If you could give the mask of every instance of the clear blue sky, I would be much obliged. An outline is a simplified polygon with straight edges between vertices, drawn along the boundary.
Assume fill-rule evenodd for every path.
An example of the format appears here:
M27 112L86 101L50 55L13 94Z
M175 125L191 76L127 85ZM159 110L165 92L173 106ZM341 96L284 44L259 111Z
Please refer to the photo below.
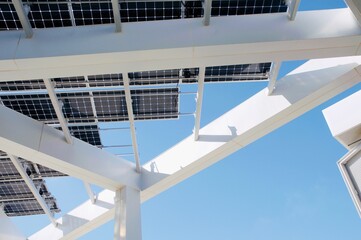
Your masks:
M340 239L357 240L361 239L361 220L357 214L335 162L347 151L331 136L321 110L350 94L360 89L360 84L352 89L320 106L205 170L152 199L142 205L142 227L144 240L166 240L205 239L209 240L230 239L321 240L319 239L336 240ZM194 122L193 117L185 117L178 121L164 121L136 122L142 162L147 162L191 133ZM224 85L206 85L202 118L203 126L265 87L267 83L245 83ZM65 178L57 181L47 180L50 190L56 197L64 213L75 207L88 198L81 182L70 178ZM14 219L28 235L50 222L46 217L24 217ZM345 6L342 0L302 0L300 10L336 8ZM105 239L112 239L113 229L113 221L86 235L82 239L86 240ZM181 112L194 112L194 95L184 96ZM282 65L280 76L284 75L303 62L287 62ZM190 87L182 91L194 91L195 87Z

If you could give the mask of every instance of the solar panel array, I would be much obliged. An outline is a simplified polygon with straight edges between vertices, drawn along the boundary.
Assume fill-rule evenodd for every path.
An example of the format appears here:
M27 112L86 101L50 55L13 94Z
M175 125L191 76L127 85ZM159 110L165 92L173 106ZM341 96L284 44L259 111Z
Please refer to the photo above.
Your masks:
M0 205L2 205L5 213L9 216L19 216L40 214L44 214L44 211L23 179L5 152L0 151ZM33 182L39 193L47 204L52 213L61 211L58 207L55 199L48 190L43 177L62 176L65 175L45 167L32 163L23 159L19 159L20 162L26 173Z
M33 28L44 28L101 24L108 24L114 22L111 0L70 0L66 1L52 0L23 0L25 11ZM190 18L198 18L203 16L203 4L201 0L197 1L119 1L121 22L133 22ZM283 12L287 11L287 5L285 0L212 0L211 16L224 16ZM22 28L19 18L10 0L0 0L0 30L14 30Z

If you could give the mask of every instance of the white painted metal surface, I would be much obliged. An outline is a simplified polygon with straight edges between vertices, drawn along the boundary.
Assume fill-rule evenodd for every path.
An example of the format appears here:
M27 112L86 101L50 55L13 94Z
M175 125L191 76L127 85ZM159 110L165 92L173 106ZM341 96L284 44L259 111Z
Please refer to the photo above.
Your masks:
M127 187L125 187L116 191L115 200L115 216L114 223L115 221L114 234L114 240L142 240L141 227L140 200L140 191Z
M288 11L288 16L291 21L294 21L296 17L301 0L288 0L288 6L289 4Z
M358 21L360 24L361 26L361 1L357 0L345 0L346 3L353 13L355 17Z
M197 141L199 137L199 133L201 118L201 114L203 99L204 86L205 72L205 67L200 67L199 70L198 84L198 88L196 102L195 122L194 133L194 140Z
M217 66L222 65L317 58L334 57L360 54L361 29L353 15L348 8L332 10L299 12L298 16L295 21L289 21L282 13L255 15L218 17L213 19L210 26L204 27L198 19L187 19L180 21L157 21L123 24L122 34L113 34L113 25L103 25L80 27L71 27L51 29L38 29L34 30L36 36L30 41L23 39L19 33L14 31L0 32L0 44L4 50L0 52L0 80L3 81L89 75L94 74L115 73L161 69L172 69L203 66ZM163 38L163 32L167 32L167 38ZM147 36L147 41L142 40ZM72 36L67 38L63 36Z
M16 155L23 158L61 172L108 189L115 190L125 185L131 186L135 188L139 188L139 174L135 172L135 165L128 161L101 150L93 146L73 137L73 144L67 144L64 140L64 136L62 132L3 106L0 106L0 149L10 154Z
M136 163L136 170L139 174L141 170L138 147L136 136L135 122L134 117L132 102L131 93L129 84L129 80L128 73L123 73L122 76L123 76L124 90L126 101L127 110L129 121L131 134L132 144L134 154L134 158Z
M268 90L268 94L271 95L276 86L276 82L279 72L281 66L281 62L277 61L272 63L272 68L269 77Z
M358 111L356 106L358 106L361 102L361 91L358 91L350 96L323 110L323 114L334 138L335 138L345 147L350 150L361 141L361 111Z
M204 15L203 20L203 25L205 26L209 26L210 22L212 6L212 0L205 0L203 3L204 14L202 15Z
M26 38L32 38L33 34L33 30L30 23L23 5L22 0L12 0L12 2L18 16L22 26L25 33Z
M121 18L120 13L119 0L112 0L111 2L112 4L113 14L115 26L115 32L121 32L122 29L121 24Z
M361 142L355 146L351 150L338 161L338 165L339 169L347 187L359 215L361 218L361 200L360 196L361 192Z

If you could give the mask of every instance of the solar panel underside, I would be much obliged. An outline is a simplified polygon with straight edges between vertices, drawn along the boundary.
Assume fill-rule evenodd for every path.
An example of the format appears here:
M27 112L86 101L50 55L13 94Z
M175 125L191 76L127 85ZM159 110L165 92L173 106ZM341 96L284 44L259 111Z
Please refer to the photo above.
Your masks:
M3 205L5 213L9 216L19 216L39 214L43 214L44 212L40 205L35 198L33 194L5 152L0 151L0 205ZM24 169L25 173L29 176L41 197L43 198L51 211L55 213L60 211L57 205L56 200L50 193L47 188L43 177L47 177L60 176L65 175L58 172L30 162L23 159L19 159L21 165Z
M32 28L46 28L55 27L76 26L114 23L111 0L71 0L67 1L49 0L23 0L24 5ZM132 1L126 2L120 1L120 14L122 22L132 22L162 20L189 18L198 18L203 16L203 9L201 1L158 1L154 2L142 1ZM287 5L285 0L212 0L211 16L222 16L269 13L283 12L287 11ZM10 0L0 0L0 30L13 30L22 28L16 11Z

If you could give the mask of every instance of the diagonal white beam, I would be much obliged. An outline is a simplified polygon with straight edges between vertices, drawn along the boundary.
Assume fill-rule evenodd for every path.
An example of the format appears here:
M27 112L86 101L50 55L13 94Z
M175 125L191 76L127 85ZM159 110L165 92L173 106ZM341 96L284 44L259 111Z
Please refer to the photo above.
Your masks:
M25 12L23 4L21 0L12 0L12 2L13 4L20 21L25 33L26 38L32 38L33 34L33 30L30 23L26 12Z
M48 94L52 104L58 120L60 124L62 130L66 139L67 143L72 144L72 137L70 133L69 129L67 125L67 122L62 111L62 108L59 103L59 100L56 95L53 84L51 81L51 79L43 79L44 83L48 92Z
M360 24L361 26L361 2L358 0L345 0L345 1L352 12Z
M114 21L115 25L115 32L120 32L122 31L121 22L120 9L119 4L119 0L111 0L113 12Z
M12 110L4 106L0 106L0 149L6 152L23 158L36 163L81 179L87 182L95 184L105 188L115 190L120 188L126 184L135 188L139 188L139 174L135 172L135 165L130 162L106 152L76 138L72 138L72 144L67 144L64 140L64 136L62 132L55 129Z
M269 74L268 92L268 93L270 96L273 92L275 88L276 82L279 72L281 66L281 62L279 61L275 62L273 62L272 65L271 72Z
M51 212L49 207L46 203L44 199L39 193L38 189L35 186L33 182L27 174L25 170L19 161L17 157L10 154L8 154L8 156L15 167L28 187L43 210L50 220L54 226L57 226L57 223L54 217L52 212Z
M198 83L198 88L196 102L195 122L194 133L194 140L197 141L199 137L199 133L201 117L202 104L203 100L204 85L205 73L205 67L201 67L199 68Z
M285 77L278 81L277 87L272 95L268 95L268 88L263 90L201 129L199 139L195 142L193 136L190 136L143 166L142 173L143 184L142 189L142 199L145 200L155 196L161 192L193 175L274 130L350 87L361 81L361 76L355 68L361 64L361 57L328 60L311 60Z
M294 21L296 17L297 12L300 4L301 0L288 0L288 16L289 20Z
M123 77L124 89L126 101L128 115L130 127L131 134L132 144L136 166L136 170L139 174L141 170L138 147L136 136L135 122L134 117L132 102L131 93L129 84L129 80L128 73L123 73L122 75Z
M123 24L123 34L103 34L107 32L112 32L112 25L103 25L49 29L35 29L37 38L30 41L21 38L20 34L15 31L6 31L0 32L0 46L4 49L0 53L0 81L78 76L98 74L142 71L160 69L174 69L204 66L215 66L248 63L333 57L361 54L361 28L349 9L298 12L297 18L291 23L282 13L254 15L219 17L212 19L212 25L205 27L199 23L199 19L187 19L187 21L159 21L132 23ZM144 33L148 37L144 42ZM61 36L73 36L65 39ZM168 37L164 38L164 31Z
M143 166L142 174L143 182L141 194L141 202L144 202L216 162L235 151L258 139L334 96L351 87L361 81L361 75L354 69L361 64L361 59L347 58L330 60L312 60L280 80L277 88L272 96L267 95L267 88L261 91L249 99L223 115L208 125L201 129L200 141L195 142L192 135ZM107 206L109 210L93 214L83 225L70 228L69 232L77 233L77 237L99 226L100 222L104 223L114 218L114 194L107 197ZM29 240L52 239L70 239L69 235L50 225L29 237ZM73 211L83 212L85 203ZM100 196L110 191L103 191ZM49 236L56 236L52 238L45 238Z

